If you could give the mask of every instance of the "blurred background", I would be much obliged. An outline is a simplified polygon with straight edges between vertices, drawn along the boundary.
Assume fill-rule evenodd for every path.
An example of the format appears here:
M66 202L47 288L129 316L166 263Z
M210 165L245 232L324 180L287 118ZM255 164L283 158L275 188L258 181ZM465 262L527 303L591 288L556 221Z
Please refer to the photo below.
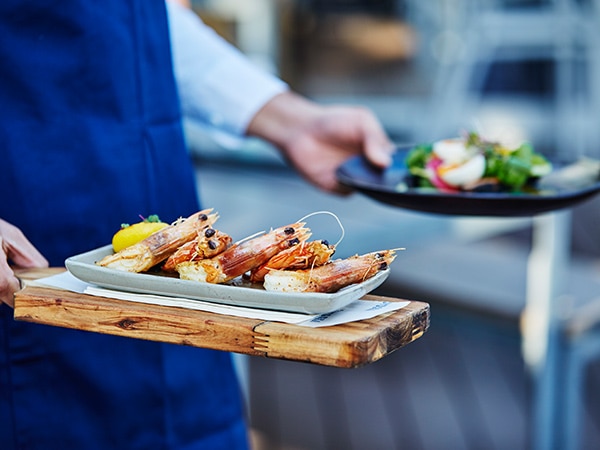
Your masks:
M198 188L204 204L219 209L221 226L236 238L296 220L313 211L328 210L340 216L346 235L336 254L341 257L385 248L406 247L392 267L391 276L377 293L431 303L431 328L421 339L368 367L350 370L256 358L238 358L256 449L504 449L597 447L600 440L600 375L598 326L600 319L600 202L594 198L554 217L530 218L479 218L430 215L389 207L357 194L339 199L318 191L299 179L269 145L255 139L225 143L189 119L184 128L198 171ZM200 17L260 66L284 79L295 90L322 103L351 103L371 107L396 143L428 142L472 129L502 140L529 140L537 150L556 160L567 161L582 157L600 158L600 13L594 0L194 0L193 7ZM527 278L537 226L563 224L554 230L560 257L556 269L561 279L547 355L552 368L529 361L523 342L523 314L531 281ZM324 218L309 225L320 235L336 243L341 230L333 220ZM546 411L557 412L547 421L540 419Z

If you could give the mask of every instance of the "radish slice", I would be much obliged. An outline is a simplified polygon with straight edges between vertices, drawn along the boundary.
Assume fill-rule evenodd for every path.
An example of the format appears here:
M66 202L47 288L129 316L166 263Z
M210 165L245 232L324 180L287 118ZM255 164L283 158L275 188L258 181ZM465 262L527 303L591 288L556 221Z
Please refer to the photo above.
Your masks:
M439 190L445 192L456 192L460 189L450 185L440 178L438 172L438 168L443 164L442 160L436 157L433 157L427 162L425 167L428 173L429 177L428 177L433 186Z

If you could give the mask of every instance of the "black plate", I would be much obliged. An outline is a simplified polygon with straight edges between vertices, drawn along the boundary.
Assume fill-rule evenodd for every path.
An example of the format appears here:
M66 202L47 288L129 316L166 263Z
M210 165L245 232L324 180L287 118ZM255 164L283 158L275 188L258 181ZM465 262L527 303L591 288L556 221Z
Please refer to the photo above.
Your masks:
M369 164L363 157L352 158L337 169L337 177L341 183L383 203L421 212L450 215L487 216L532 216L537 214L570 207L591 197L600 191L600 161L584 159L568 164L561 164L553 161L553 170L551 174L538 180L527 192L512 193L508 192L474 192L444 193L433 189L414 187L414 179L409 173L405 164L406 155L413 146L404 146L398 148L393 158L393 164L385 170L378 169Z

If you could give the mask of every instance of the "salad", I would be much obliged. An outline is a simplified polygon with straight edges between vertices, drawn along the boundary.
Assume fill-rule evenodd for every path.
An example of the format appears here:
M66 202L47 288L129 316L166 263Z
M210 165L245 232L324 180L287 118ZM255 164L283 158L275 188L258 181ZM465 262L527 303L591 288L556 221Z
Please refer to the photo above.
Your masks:
M471 132L467 136L442 140L429 144L418 145L409 152L406 159L407 168L420 187L432 187L445 192L472 191L521 191L529 182L549 173L552 169L552 165L544 156L535 152L530 143L524 143L515 148L510 148L499 143L485 140L479 134Z

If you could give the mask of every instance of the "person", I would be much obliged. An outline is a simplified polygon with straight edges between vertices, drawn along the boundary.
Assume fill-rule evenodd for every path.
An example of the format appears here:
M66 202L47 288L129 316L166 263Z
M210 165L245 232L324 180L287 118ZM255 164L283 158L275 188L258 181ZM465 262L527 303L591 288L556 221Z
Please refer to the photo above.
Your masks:
M0 209L0 440L3 449L161 449L239 449L248 448L247 428L229 353L132 339L16 321L12 317L13 293L20 288L14 268L62 266L66 257L107 244L119 223L135 221L139 214L156 214L166 222L199 210L194 171L185 147L179 98L189 94L213 125L220 126L209 110L229 101L231 109L223 113L221 125L231 133L258 137L273 143L308 181L331 193L346 193L335 179L335 168L351 155L363 153L377 166L389 164L391 143L373 113L359 107L319 105L295 93L275 78L260 74L227 52L234 51L203 30L200 42L187 42L199 54L210 54L189 91L182 80L176 86L170 44L168 18L163 0L107 0L100 2L65 0L58 9L52 2L7 0L0 3L0 124L0 188L4 195ZM231 90L213 87L206 76L230 84Z

